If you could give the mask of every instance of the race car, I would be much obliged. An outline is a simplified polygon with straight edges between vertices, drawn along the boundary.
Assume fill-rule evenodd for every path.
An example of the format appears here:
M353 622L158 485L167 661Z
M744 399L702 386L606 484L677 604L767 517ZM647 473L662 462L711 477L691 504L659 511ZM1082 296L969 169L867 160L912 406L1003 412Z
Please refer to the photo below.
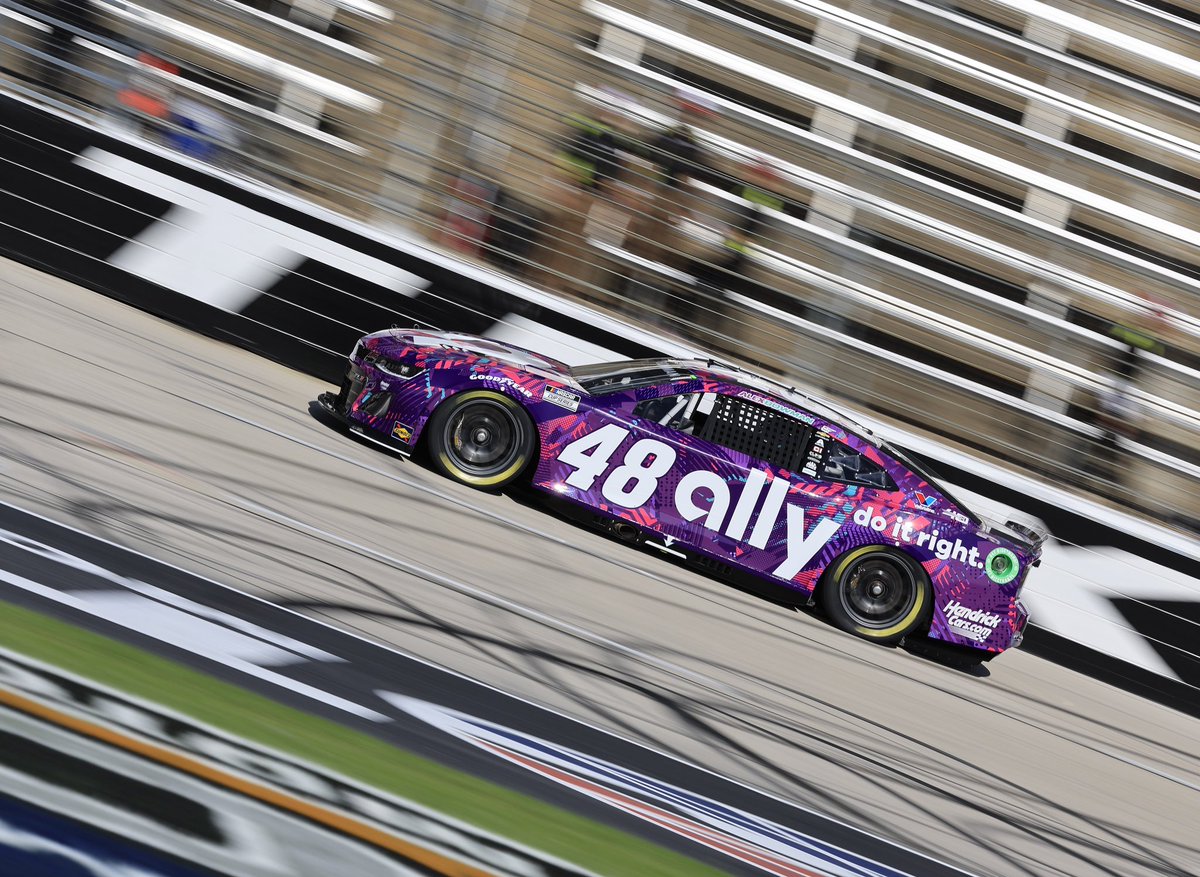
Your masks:
M745 576L780 587L799 604L818 603L838 628L889 645L920 636L985 660L1020 644L1028 615L1017 596L1031 568L1038 564L1045 534L1019 523L987 524L959 502L917 462L816 399L734 366L698 359L631 360L575 367L496 340L463 334L395 329L367 335L355 345L340 392L322 394L318 403L356 433L407 455L421 446L436 469L462 484L493 491L526 482L621 538L698 565L719 577Z

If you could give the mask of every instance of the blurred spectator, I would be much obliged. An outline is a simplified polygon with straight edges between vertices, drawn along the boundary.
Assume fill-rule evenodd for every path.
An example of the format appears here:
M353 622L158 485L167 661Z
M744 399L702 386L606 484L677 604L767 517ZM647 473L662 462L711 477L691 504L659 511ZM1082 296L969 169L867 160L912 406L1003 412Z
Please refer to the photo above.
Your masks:
M747 165L746 180L737 193L741 199L725 232L722 256L710 262L694 263L690 272L701 286L713 291L728 289L739 291L747 289L745 273L750 246L763 231L769 220L767 210L783 211L784 201L770 191L778 186L779 177L774 167L761 158Z
M732 291L760 299L770 299L770 293L764 289L759 295L761 285L748 276L750 251L753 244L763 233L770 220L768 211L783 211L784 200L772 192L779 184L779 172L768 162L760 157L748 165L745 171L745 181L738 191L740 200L726 229L720 251L709 258L693 259L686 271L695 278L697 288L703 295L700 303L700 314L708 314L711 328L718 329L724 321L726 306L725 291Z
M691 177L703 176L710 164L700 143L693 125L716 114L716 106L701 95L677 91L676 98L679 109L678 123L650 142L647 155L659 168L662 180L669 188L678 189Z
M1166 326L1165 314L1161 306L1147 299L1146 303L1150 309L1148 314L1140 318L1132 318L1123 323L1114 323L1108 333L1124 346L1116 369L1132 382L1136 382L1142 366L1142 358L1144 354L1162 354L1164 347L1158 336Z
M489 226L486 236L486 256L489 261L501 268L519 277L529 275L532 264L532 255L542 236L544 221L541 210L502 187L498 190L493 202Z
M603 110L573 113L566 118L568 134L558 153L558 161L568 180L584 192L600 195L610 188L621 171L622 165L617 146L618 138L611 113Z
M139 134L152 139L160 139L170 114L170 102L173 95L170 83L153 72L160 71L175 76L178 72L177 66L143 51L137 58L139 65L129 76L126 86L117 93L118 110Z
M624 197L619 181L624 165L619 145L630 140L619 129L622 119L615 109L601 105L586 108L568 115L564 121L564 131L557 141L554 159L558 172L554 191L546 201L554 206L543 219L554 232L544 238L541 257L541 280L547 284L586 298L597 296L603 270L588 239L593 236L604 236L603 229L618 220L614 215ZM625 98L617 92L604 89L613 107Z
M215 164L224 164L235 154L238 141L235 129L223 114L209 106L189 98L176 95L171 101L169 121L166 138L166 143L187 156Z
M643 178L642 203L629 224L624 247L633 255L675 270L683 270L688 262L685 235L681 234L682 219L691 212L693 194L688 191L688 182L694 178L714 178L718 176L709 163L709 157L701 145L694 126L702 120L715 114L716 106L699 95L676 91L675 98L678 109L678 118L675 124L648 140L631 139L622 146L654 166L654 174ZM653 273L635 272L618 284L618 292L624 298L631 298L636 311L640 309L642 318L655 321L655 316L647 311L661 310L668 301L678 298L677 293L668 293L669 283Z
M447 244L460 251L476 255L481 254L483 245L488 232L488 225L499 186L483 176L472 162L468 161L460 172L454 175L451 180L443 238Z
M125 86L116 95L118 116L140 135L170 147L190 157L214 164L232 167L239 158L240 141L235 127L222 112L207 104L180 93L177 86L178 67L165 59L144 51L137 56L138 65L129 76Z
M665 241L670 237L652 217L657 217L674 228L683 216L690 212L692 197L687 185L692 178L704 179L715 176L709 157L701 145L695 127L700 121L716 114L716 106L700 95L679 91L675 94L679 112L677 123L647 143L632 143L630 147L654 164L658 174L651 189L651 205L644 223L635 222L631 227L631 234L650 242ZM648 257L664 262L672 261L669 249Z
M1141 410L1132 393L1139 380L1146 354L1162 354L1164 347L1158 336L1166 325L1164 309L1147 299L1148 311L1143 316L1133 316L1124 323L1112 323L1108 334L1122 345L1112 365L1113 383L1098 391L1093 422L1102 432L1094 460L1085 465L1084 471L1108 480L1115 486L1123 484L1125 467L1122 457L1121 440L1136 441L1141 437Z
M1116 487L1122 486L1124 469L1121 444L1122 440L1136 440L1140 434L1141 408L1131 395L1134 384L1132 377L1135 372L1135 359L1123 357L1118 366L1112 385L1102 388L1097 395L1093 423L1101 432L1096 451L1083 467L1084 472L1106 480Z
M42 0L37 7L51 19L47 23L51 26L38 49L49 58L40 60L40 79L49 90L79 98L81 90L79 82L70 85L75 76L68 66L79 66L81 49L75 39L79 33L92 34L104 29L100 27L95 8L92 0Z

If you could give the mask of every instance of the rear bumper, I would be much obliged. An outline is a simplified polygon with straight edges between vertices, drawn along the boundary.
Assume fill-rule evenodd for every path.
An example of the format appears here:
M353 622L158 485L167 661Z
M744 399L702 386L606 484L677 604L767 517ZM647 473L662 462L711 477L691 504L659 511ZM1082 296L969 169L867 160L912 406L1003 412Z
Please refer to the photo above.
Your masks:
M970 609L955 605L953 599L945 605L935 605L933 617L926 635L930 642L939 643L978 654L980 660L989 660L996 655L1021 646L1029 616L1028 611L1018 596L1012 595L1007 605L990 607L986 610ZM953 618L946 614L954 609Z
M1013 634L1009 645L1009 649L1018 648L1023 641L1025 630L1029 617L1029 612L1020 599L1016 599L1015 602L1017 617L1013 625Z

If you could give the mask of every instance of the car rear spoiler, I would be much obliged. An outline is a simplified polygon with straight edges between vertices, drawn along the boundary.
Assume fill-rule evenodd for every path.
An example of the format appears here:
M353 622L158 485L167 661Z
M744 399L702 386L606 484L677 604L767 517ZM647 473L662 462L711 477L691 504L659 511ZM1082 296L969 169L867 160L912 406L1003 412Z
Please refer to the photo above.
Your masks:
M1042 547L1049 535L1048 530L1043 527L1039 527L1026 522L1007 520L1004 526L1016 540L1027 545L1032 553L1040 553Z

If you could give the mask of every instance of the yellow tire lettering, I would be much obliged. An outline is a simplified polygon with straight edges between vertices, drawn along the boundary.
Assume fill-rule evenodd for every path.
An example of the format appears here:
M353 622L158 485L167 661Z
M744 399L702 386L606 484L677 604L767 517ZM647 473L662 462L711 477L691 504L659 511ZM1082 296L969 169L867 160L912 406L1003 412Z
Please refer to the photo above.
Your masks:
M926 598L926 589L919 580L915 580L917 591L913 607L900 622L886 629L867 628L860 626L855 626L855 632L864 638L875 639L886 639L899 633L915 621L923 610ZM882 546L868 545L857 549L846 555L837 566L830 584L837 584L848 566L864 555L877 553L885 550Z
M438 460L446 470L453 473L456 479L470 486L485 488L501 483L518 472L529 462L530 456L522 453L508 469L500 473L484 477L474 476L462 470L444 451L439 451ZM461 402L480 397L490 399L520 412L523 417L524 412L520 405L505 395L487 390L474 390L457 394L451 398Z

